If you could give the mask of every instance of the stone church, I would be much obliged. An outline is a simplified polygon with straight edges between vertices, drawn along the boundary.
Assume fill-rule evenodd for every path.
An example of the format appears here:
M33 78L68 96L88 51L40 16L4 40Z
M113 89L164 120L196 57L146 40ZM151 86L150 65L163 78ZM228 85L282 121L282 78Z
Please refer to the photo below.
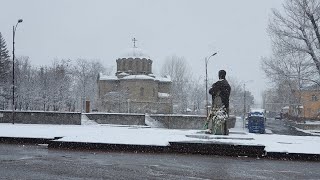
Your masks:
M172 113L172 102L170 94L172 82L169 76L162 77L156 76L152 73L152 59L144 53L141 49L135 46L135 39L133 39L134 43L133 49L132 47L123 55L116 60L117 68L115 75L109 76L99 74L97 79L98 87L98 111L103 112L137 113L154 113L161 114Z

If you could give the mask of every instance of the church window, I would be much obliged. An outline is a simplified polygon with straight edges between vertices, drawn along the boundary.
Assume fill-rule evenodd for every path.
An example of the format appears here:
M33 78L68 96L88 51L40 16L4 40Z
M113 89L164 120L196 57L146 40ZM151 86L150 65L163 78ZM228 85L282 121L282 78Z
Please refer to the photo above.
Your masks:
M137 67L138 72L141 72L142 70L142 64L140 60L139 62L138 60L137 65L138 69Z
M142 86L140 89L140 96L144 96L144 88Z
M121 64L120 68L121 66L120 71L124 71L125 67L124 69L125 63L125 61L121 60Z
M120 60L117 60L117 71L120 71L120 67L121 69L120 64Z
M149 62L148 65L148 72L152 73L151 72L151 62Z
M130 59L129 64L128 70L132 70L132 61Z
M133 72L137 72L136 63L136 61L133 61L133 63L132 68Z
M142 71L145 72L145 62L143 60L142 65Z

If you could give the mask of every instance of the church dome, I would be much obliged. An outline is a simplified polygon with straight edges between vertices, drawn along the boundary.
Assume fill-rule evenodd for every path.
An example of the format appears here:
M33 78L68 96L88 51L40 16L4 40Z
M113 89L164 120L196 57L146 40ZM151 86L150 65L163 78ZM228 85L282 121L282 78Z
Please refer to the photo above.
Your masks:
M135 47L131 48L130 48L125 51L119 58L121 59L125 58L126 59L132 58L133 59L139 58L137 59L150 59L150 58L142 49Z
M152 74L152 61L150 57L141 49L137 47L136 46L135 44L137 40L134 37L132 40L134 44L132 48L127 49L117 60L117 70L116 74L119 78L124 77L122 74L125 73L129 75L145 75Z

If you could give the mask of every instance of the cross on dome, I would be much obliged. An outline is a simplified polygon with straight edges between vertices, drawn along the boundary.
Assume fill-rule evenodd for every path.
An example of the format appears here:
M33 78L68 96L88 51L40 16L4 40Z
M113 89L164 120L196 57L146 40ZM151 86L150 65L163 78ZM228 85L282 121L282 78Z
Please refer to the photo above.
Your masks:
M135 38L132 39L132 40L134 44L134 46L132 47L136 48L136 43L137 39Z

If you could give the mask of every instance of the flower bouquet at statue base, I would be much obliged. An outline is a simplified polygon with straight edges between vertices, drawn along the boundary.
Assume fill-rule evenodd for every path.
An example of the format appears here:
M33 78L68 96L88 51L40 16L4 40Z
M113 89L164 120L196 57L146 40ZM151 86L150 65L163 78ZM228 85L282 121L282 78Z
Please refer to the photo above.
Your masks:
M204 126L205 132L206 134L221 135L228 135L229 133L229 131L227 127L227 123L228 115L227 110L222 103L220 96L216 96L215 99L210 111L208 115Z

